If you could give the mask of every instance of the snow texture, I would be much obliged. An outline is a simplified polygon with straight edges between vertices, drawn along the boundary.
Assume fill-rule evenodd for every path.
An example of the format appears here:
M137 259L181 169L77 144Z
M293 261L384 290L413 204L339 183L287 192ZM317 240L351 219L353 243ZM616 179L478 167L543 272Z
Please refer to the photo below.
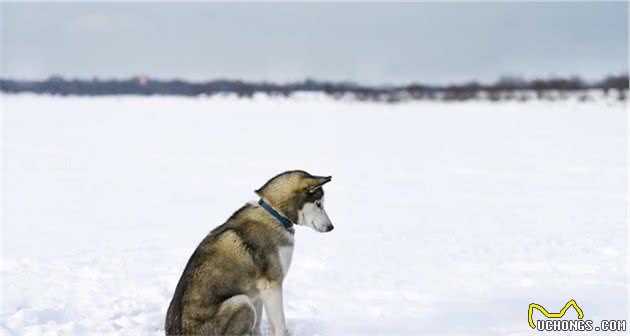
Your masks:
M162 335L165 312L184 265L199 241L243 204L256 197L252 192L274 174L291 169L304 169L314 174L334 176L326 189L326 206L336 230L324 234L298 227L293 262L285 284L285 310L292 335L404 335L429 334L468 335L531 335L527 320L527 306L534 301L552 312L574 298L589 319L625 319L628 313L627 103L604 97L583 104L575 99L557 102L415 102L393 105L331 100L323 96L303 94L287 99L257 96L250 100L226 96L191 98L130 96L89 98L18 95L2 95L3 176L2 193L2 304L0 332L5 335Z

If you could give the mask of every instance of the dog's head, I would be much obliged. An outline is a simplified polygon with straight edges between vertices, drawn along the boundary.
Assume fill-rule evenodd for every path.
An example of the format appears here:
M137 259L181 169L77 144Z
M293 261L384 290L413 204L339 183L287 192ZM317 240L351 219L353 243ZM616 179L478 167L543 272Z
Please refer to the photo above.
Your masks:
M328 232L333 230L333 226L324 208L324 196L323 185L331 181L331 176L324 177L320 176L314 176L304 171L298 170L284 172L276 176L271 179L255 192L268 203L294 223L307 226L319 232Z

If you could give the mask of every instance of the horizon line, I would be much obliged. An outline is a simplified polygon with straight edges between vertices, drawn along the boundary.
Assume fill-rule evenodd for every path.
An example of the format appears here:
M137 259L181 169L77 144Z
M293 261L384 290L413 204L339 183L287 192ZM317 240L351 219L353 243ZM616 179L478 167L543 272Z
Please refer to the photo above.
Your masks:
M485 80L470 79L458 81L452 81L441 84L426 82L419 80L408 81L405 83L385 83L381 84L369 83L353 80L331 79L324 79L313 76L306 76L300 79L287 80L249 79L225 76L210 77L206 79L198 80L179 77L154 76L147 74L138 74L123 76L69 76L57 74L52 74L42 78L31 78L0 75L0 80L5 81L36 82L44 82L52 80L75 81L115 81L142 80L160 82L171 82L178 81L190 84L203 84L217 82L239 82L247 84L291 85L311 82L341 85L353 85L372 88L381 88L404 87L417 85L437 87L443 87L463 85L495 85L505 81L520 81L524 82L556 80L578 80L585 84L595 84L609 78L616 77L630 77L630 71L623 71L609 72L594 78L587 78L578 74L565 75L549 74L542 76L526 76L511 74L500 75L494 80Z

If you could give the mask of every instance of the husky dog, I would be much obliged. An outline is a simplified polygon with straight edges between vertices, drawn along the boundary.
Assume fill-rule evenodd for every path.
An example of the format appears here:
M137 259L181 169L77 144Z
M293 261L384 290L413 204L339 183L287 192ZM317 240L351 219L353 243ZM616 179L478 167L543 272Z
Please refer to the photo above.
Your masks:
M331 181L331 177L314 176L304 171L296 170L278 174L254 192L260 197L259 203L248 203L235 212L226 222L213 230L203 239L190 258L182 274L167 312L165 328L166 335L238 335L259 334L263 305L274 335L286 335L286 327L283 306L282 284L290 265L294 242L294 224L307 226L319 232L330 232L333 226L323 207L323 185Z

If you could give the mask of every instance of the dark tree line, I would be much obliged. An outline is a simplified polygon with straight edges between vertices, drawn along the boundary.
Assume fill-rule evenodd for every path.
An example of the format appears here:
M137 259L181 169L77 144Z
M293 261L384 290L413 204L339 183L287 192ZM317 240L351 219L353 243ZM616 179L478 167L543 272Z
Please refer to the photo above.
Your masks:
M472 99L507 100L511 99L526 100L533 97L525 92L534 93L534 97L540 99L562 99L572 92L580 92L584 100L588 99L587 90L594 89L602 90L606 95L616 92L619 99L626 99L629 81L628 74L616 76L610 76L598 81L588 83L577 77L526 80L518 77L505 77L491 84L483 84L476 82L444 86L416 84L400 86L368 86L345 82L336 82L309 80L285 84L280 84L265 82L249 82L237 80L216 80L200 83L189 82L180 80L155 80L143 76L119 80L106 80L94 79L90 80L68 79L56 76L40 81L32 81L0 79L0 91L7 93L16 93L27 92L41 94L90 96L113 95L165 95L188 96L211 95L226 93L236 94L240 97L251 97L255 94L261 93L273 96L289 96L297 92L321 92L336 98L349 97L360 100L393 102L416 99L438 100L467 100Z

